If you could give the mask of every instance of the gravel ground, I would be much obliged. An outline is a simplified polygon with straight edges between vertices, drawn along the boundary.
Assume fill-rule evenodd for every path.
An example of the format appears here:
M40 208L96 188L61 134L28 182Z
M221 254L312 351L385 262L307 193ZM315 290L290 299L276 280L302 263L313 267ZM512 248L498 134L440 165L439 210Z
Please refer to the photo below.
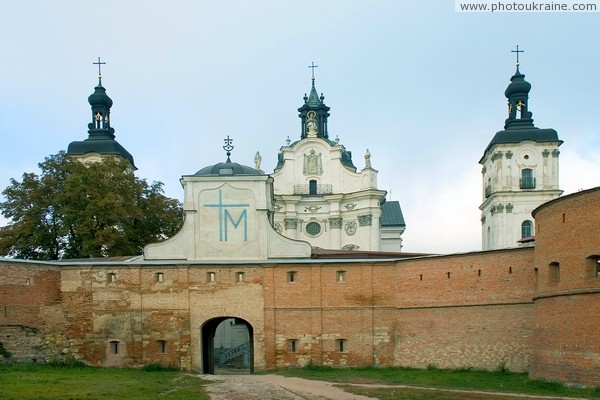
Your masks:
M214 382L205 386L211 400L373 400L373 398L349 393L335 387L329 382L286 377L275 375L255 375L246 374L242 375L202 375L202 379ZM495 395L512 396L507 393L491 393L487 392L454 390L444 389L444 391L453 392L460 398L460 393L468 393L472 395L480 395L482 399L491 398ZM530 400L534 399L555 400L575 400L575 398L553 397L512 394L514 399ZM379 385L357 384L355 386L390 388L398 388L409 387L402 385ZM429 389L435 391L441 389Z
M203 379L215 382L204 387L212 400L373 400L372 398L351 394L334 387L331 383L297 378L291 378L274 375L202 375Z

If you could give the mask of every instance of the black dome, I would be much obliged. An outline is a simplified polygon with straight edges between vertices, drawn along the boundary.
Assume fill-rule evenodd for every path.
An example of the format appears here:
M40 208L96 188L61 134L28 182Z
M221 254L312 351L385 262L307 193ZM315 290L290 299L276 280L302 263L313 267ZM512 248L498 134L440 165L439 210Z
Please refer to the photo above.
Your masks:
M262 172L251 167L232 162L223 162L208 166L201 169L193 175L196 176L216 176L239 175L245 175L250 176L263 175Z
M95 87L95 92L88 97L88 101L91 106L105 106L111 108L113 104L112 99L106 94L106 90L103 86L99 85Z

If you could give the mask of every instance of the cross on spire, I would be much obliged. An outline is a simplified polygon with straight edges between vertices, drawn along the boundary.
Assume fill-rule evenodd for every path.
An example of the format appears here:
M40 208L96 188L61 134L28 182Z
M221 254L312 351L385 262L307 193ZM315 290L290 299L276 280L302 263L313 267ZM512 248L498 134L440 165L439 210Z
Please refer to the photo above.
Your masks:
M98 75L99 81L99 85L101 85L101 80L102 76L101 71L101 65L106 64L106 62L101 62L101 60L99 56L98 58L98 62L95 62L92 64L97 65L98 65L98 71L99 69Z
M519 50L519 46L517 44L516 46L516 50L511 50L511 52L516 53L516 65L519 66L519 53L524 53L524 51L523 50Z
M317 65L314 65L314 62L311 62L311 65L307 67L312 69L312 78L310 78L314 81L315 80L314 69L318 67Z

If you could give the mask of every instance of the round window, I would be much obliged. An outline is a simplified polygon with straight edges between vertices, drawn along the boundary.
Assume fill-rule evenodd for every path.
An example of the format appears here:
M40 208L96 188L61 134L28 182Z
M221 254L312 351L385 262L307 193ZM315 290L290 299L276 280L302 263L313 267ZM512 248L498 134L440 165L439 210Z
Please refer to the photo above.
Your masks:
M318 235L321 231L321 227L319 223L314 221L310 222L306 225L306 231L309 235L314 236Z

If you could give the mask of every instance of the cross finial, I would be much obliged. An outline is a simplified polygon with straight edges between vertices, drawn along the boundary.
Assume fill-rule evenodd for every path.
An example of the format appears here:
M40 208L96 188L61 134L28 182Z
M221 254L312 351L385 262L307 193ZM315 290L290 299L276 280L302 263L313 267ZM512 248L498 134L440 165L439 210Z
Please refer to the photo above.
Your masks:
M230 160L231 150L233 150L234 146L232 145L233 139L229 139L229 134L226 139L224 139L225 144L223 147L223 148L226 152L227 158L227 162L231 162Z
M516 53L516 65L519 66L519 53L524 53L524 51L523 50L519 50L519 46L517 44L516 46L516 50L511 50L511 52Z
M315 78L314 71L314 69L318 67L317 65L314 65L314 62L311 62L311 65L307 67L312 69L312 78L311 78L314 83Z
M101 80L102 76L101 71L101 65L106 64L106 62L101 62L101 60L99 56L98 58L98 62L95 62L92 64L97 65L98 65L98 71L99 69L98 75L99 81L99 85L101 85Z

